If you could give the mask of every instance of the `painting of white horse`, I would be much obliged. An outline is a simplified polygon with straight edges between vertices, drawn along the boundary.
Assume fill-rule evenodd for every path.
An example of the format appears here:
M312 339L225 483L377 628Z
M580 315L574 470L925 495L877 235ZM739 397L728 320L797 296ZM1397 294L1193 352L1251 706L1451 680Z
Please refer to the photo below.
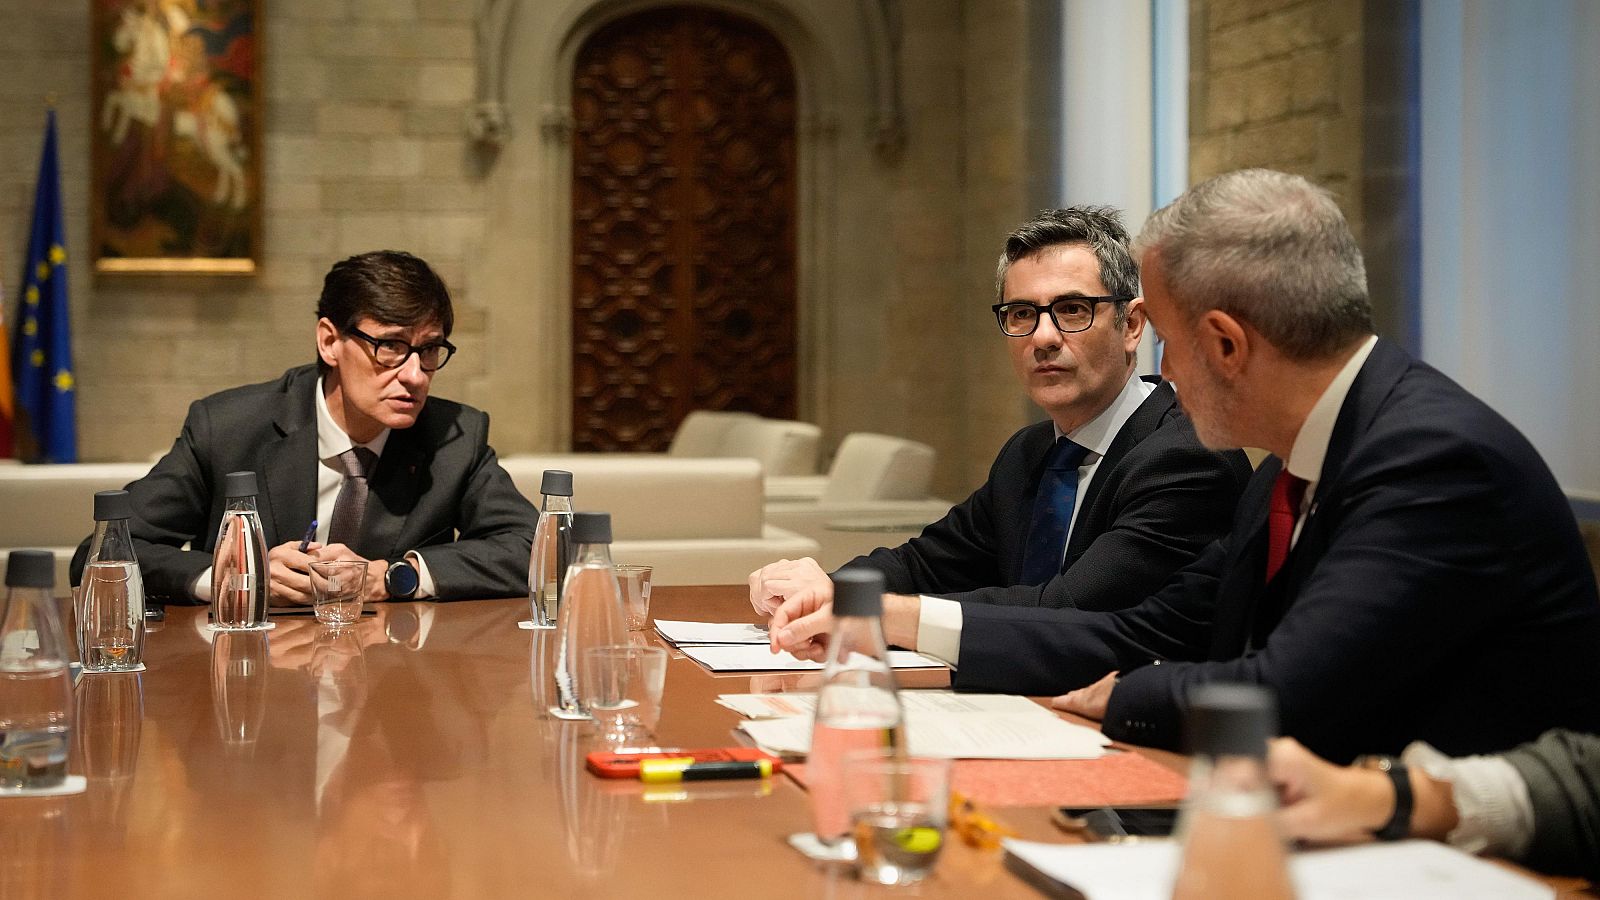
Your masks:
M259 174L260 82L256 68L257 0L102 0L94 4L95 102L98 114L94 136L95 190L93 224L97 268L103 271L251 271L260 250L260 178Z

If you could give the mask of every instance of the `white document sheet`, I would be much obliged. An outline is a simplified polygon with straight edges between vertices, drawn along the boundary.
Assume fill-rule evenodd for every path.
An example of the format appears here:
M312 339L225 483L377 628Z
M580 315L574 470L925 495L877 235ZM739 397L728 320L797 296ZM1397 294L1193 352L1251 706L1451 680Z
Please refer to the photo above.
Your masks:
M1094 729L1070 723L1031 703L1031 712L952 712L935 709L906 707L906 737L910 752L920 756L951 758L1038 760L1089 759L1101 757L1110 741ZM810 748L811 716L803 715L746 721L739 725L761 748L779 755L805 755ZM902 692L902 697L911 696L918 692Z
M767 643L756 645L747 644L725 645L679 645L679 649L687 656L718 672L733 671L791 671L820 670L824 666L820 663L802 660L786 652L772 654ZM891 668L943 668L945 663L911 651L891 650L887 656Z
M768 632L760 626L747 623L709 623L659 619L654 621L654 627L664 638L676 645L709 644L750 644L769 645Z
M1442 844L1426 841L1405 841L1295 853L1290 862L1291 876L1300 900L1545 900L1554 896L1554 891L1543 884ZM1091 900L1168 900L1178 865L1178 845L1167 842L1131 844L1055 844L1006 840L1006 850L1049 879L1075 887Z
M920 710L951 713L1038 713L1047 711L1026 697L1015 695L989 694L964 694L946 690L906 690L899 693L902 705L907 711ZM763 719L797 715L811 715L815 708L815 694L810 692L787 692L781 693L719 695L718 703L749 718Z

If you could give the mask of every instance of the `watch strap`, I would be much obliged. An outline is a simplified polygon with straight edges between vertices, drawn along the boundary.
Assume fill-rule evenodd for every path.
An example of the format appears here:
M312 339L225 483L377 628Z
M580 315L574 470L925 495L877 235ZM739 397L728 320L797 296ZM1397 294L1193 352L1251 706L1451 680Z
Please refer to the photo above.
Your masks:
M1407 767L1395 758L1383 758L1377 762L1375 767L1387 774L1393 784L1395 801L1391 818L1373 834L1379 841L1395 841L1406 837L1410 834L1414 800L1414 795Z

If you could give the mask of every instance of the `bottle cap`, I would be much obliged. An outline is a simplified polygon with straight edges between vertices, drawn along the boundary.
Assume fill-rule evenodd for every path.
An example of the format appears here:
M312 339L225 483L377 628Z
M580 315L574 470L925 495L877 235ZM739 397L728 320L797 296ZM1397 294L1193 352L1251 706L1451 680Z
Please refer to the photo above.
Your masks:
M601 512L575 512L571 529L571 540L576 544L591 544L595 543L610 544L612 540L611 517L609 513Z
M94 521L101 521L125 519L131 518L132 514L131 495L125 490L109 490L94 493Z
M884 576L879 570L862 567L852 568L847 567L836 572L830 576L833 583L833 612L835 616L856 616L877 617L882 615L882 598L885 588Z
M541 494L569 497L573 496L573 474L569 471L551 469L543 472L541 487Z
M7 571L5 581L7 587L54 589L55 560L53 552L43 550L13 550L8 555Z
M1250 684L1231 684L1217 683L1199 686L1188 694L1190 701L1186 719L1186 734L1189 753L1197 755L1265 757L1267 741L1277 733L1277 713L1274 695L1266 687Z
M258 492L258 485L256 473L252 471L226 473L224 483L226 499L232 499L257 496Z

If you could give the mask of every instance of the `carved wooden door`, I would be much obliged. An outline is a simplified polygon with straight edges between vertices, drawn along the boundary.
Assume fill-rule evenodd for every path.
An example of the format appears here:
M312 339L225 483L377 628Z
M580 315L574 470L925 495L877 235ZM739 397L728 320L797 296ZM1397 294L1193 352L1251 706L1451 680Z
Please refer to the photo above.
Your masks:
M780 418L794 418L797 391L795 90L792 66L778 39L756 23L720 11L684 6L649 9L598 30L577 53L573 91L573 449L588 451L665 449L680 419L693 409L745 410Z

